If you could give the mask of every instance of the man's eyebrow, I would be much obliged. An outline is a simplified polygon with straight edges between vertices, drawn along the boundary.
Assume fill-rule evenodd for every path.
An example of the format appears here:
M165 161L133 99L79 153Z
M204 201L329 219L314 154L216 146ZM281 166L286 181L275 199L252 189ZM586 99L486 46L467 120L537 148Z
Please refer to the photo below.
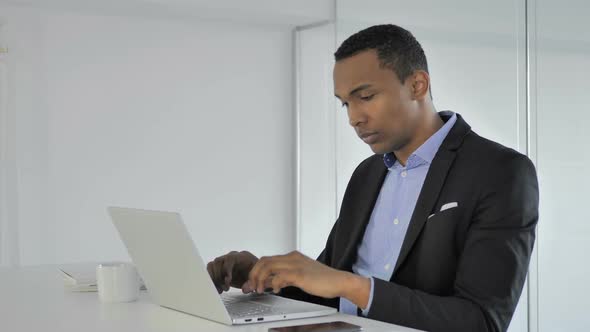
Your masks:
M366 89L370 88L373 85L369 84L363 84L351 90L348 94L349 96L359 92ZM339 99L342 99L336 93L335 96L336 97Z

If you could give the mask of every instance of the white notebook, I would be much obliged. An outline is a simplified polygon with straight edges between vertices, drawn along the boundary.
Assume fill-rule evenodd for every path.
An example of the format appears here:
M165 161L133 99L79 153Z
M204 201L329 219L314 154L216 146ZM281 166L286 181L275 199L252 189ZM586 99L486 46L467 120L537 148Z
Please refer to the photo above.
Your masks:
M85 263L81 263L60 265L58 268L62 274L65 288L71 291L80 292L97 292L96 272L96 268L99 263L97 262L87 262ZM142 291L146 289L143 281L140 277L140 283Z

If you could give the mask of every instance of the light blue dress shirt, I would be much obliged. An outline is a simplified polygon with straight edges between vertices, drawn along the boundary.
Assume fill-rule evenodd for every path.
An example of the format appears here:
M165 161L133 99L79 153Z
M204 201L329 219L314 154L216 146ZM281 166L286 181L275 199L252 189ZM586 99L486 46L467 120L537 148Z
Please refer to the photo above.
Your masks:
M401 165L391 153L384 155L384 161L388 170L358 251L357 261L353 265L352 269L355 274L371 278L371 290L367 308L362 311L362 315L367 315L372 305L374 288L374 278L378 278L386 281L390 280L400 252L403 241L419 195L431 163L443 141L456 121L456 113L434 134L409 156L405 167ZM340 312L357 316L357 306L345 298L340 298Z

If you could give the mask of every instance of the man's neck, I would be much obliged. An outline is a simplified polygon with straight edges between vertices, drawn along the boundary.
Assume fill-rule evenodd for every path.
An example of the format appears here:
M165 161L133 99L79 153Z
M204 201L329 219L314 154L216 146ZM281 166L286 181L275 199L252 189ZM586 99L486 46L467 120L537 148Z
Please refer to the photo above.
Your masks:
M415 151L444 125L444 121L440 117L437 112L433 109L432 111L427 112L423 120L421 121L422 125L419 126L413 136L410 142L401 149L397 151L394 151L396 158L401 165L405 166L410 155Z

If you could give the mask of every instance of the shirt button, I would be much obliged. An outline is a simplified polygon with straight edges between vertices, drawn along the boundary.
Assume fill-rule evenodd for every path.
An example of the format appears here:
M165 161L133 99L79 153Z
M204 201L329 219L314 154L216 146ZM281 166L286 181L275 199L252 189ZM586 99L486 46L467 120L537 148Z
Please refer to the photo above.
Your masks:
M407 175L407 171L403 171L402 173L401 171L401 175L404 179Z
M390 266L390 264L387 264L384 266L385 270L389 270Z
M394 224L397 224L395 225L399 224L399 222L398 218L395 218L394 220Z

